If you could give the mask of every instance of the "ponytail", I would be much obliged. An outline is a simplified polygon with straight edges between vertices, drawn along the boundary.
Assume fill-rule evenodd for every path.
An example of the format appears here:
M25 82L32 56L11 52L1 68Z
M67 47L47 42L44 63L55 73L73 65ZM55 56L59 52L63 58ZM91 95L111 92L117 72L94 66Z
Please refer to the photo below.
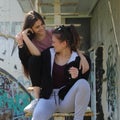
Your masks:
M72 50L76 51L80 44L80 36L76 29L73 25L71 25L69 26L70 32L71 36L72 34L72 39L73 43L72 46Z
M80 38L78 33L74 26L73 25L67 26L61 25L63 26L60 26L53 31L53 33L62 43L62 41L66 41L71 50L76 51L78 46L80 42Z

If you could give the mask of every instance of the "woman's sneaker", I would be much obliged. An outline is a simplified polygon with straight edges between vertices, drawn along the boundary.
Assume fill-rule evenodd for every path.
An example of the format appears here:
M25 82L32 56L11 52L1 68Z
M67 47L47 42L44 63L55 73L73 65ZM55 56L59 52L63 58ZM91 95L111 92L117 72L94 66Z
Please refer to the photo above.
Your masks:
M27 113L33 113L34 109L38 102L38 99L35 99L31 101L31 103L24 108L24 112Z
M91 108L88 106L86 112L92 112Z

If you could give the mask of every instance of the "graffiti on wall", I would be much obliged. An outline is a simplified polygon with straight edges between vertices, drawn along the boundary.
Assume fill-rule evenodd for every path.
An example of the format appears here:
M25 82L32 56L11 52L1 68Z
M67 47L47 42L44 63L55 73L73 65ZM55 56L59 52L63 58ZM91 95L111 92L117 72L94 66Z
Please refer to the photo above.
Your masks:
M2 112L6 113L6 111L11 110L13 118L15 119L17 116L17 118L20 117L20 120L21 120L21 117L24 117L24 113L23 110L26 105L29 104L29 103L32 99L31 95L27 92L25 88L12 76L8 73L2 69L0 67L0 108Z
M109 114L108 116L108 120L115 120L115 117L116 113L115 113L117 109L116 106L117 108L117 65L116 67L117 63L117 50L115 46L114 48L111 44L108 48L108 53L107 64L106 62L107 66L107 71L106 75L107 79L107 96L108 110Z
M105 71L104 72L103 65L103 47L102 46L97 48L95 53L96 55L95 64L96 78L96 110L98 114L99 112L99 115L97 115L97 119L95 120L104 120L104 115L103 111L102 100L101 95L102 97L102 91L103 79L103 75Z
M28 93L26 89L30 84L30 80L26 80L22 71L21 63L18 56L18 51L17 47L15 43L15 41L12 37L8 37L4 35L0 35L0 45L1 43L0 52L0 120L27 120L31 118L25 118L23 110L25 106L29 104L32 99L32 96Z

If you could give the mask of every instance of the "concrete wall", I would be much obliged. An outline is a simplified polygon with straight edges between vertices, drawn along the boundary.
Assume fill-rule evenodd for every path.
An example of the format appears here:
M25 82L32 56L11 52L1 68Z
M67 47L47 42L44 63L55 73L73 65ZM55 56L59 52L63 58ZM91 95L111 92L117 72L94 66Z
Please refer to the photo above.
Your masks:
M4 22L2 21L7 22L9 21L10 22L16 21L17 22L23 21L23 17L24 13L23 13L21 8L17 1L18 0L11 0L13 1L9 0L0 0L0 23L1 21Z
M27 80L27 79L24 75L22 71L22 66L20 60L18 56L18 49L14 41L16 41L13 39L8 37L0 36L0 73L0 120L10 120L14 119L21 120L29 120L30 118L29 119L24 116L24 114L23 110L25 106L29 104L32 98L25 88L28 88L31 84L30 80ZM10 117L13 117L11 119L10 118ZM12 112L12 116L11 115Z
M13 36L17 33L20 32L23 19L24 19L24 14L22 10L17 1L18 0L0 0L0 120L16 119L21 120L28 120L31 118L26 118L24 115L24 114L23 110L26 105L28 105L31 100L31 97L25 88L28 88L31 84L30 80L27 80L22 71L22 68L21 63L18 56L18 51L17 47L13 38L7 37L8 34L12 36ZM4 113L7 113L9 109L10 112L12 112L12 116L8 116Z
M21 24L24 18L24 13L23 13L21 8L17 1L18 0L11 0L13 1L9 0L1 0L0 3L0 32L5 34L9 34L13 35L13 36L21 30Z
M104 115L104 119L107 120L120 120L120 98L119 94L120 90L119 86L120 82L120 76L119 72L120 68L120 49L119 51L120 45L120 12L119 14L120 8L120 1L118 0L111 0L109 1L111 5L112 13L110 11L110 7L108 3L108 0L99 0L99 2L93 12L92 15L93 16L91 20L91 46L94 47L100 46L102 43L104 49L103 62L104 69L105 71L103 84L102 89L103 89L102 94L102 102Z

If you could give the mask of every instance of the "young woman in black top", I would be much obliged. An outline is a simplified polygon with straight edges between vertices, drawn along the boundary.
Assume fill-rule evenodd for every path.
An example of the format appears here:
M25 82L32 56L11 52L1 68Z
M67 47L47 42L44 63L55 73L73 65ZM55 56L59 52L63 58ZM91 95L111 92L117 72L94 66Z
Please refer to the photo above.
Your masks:
M88 105L90 97L90 87L88 82L87 81L89 75L90 69L85 73L83 75L82 70L83 69L79 69L79 64L81 59L78 55L76 51L78 45L80 40L77 32L74 26L70 25L72 26L61 26L57 28L53 31L52 40L52 44L53 48L50 48L42 52L41 57L42 66L41 73L42 73L41 84L42 89L40 93L40 98L34 110L32 120L47 120L51 117L54 112L74 112L74 120L83 120L83 117ZM88 62L90 66L90 61L89 57L85 56L88 61Z

